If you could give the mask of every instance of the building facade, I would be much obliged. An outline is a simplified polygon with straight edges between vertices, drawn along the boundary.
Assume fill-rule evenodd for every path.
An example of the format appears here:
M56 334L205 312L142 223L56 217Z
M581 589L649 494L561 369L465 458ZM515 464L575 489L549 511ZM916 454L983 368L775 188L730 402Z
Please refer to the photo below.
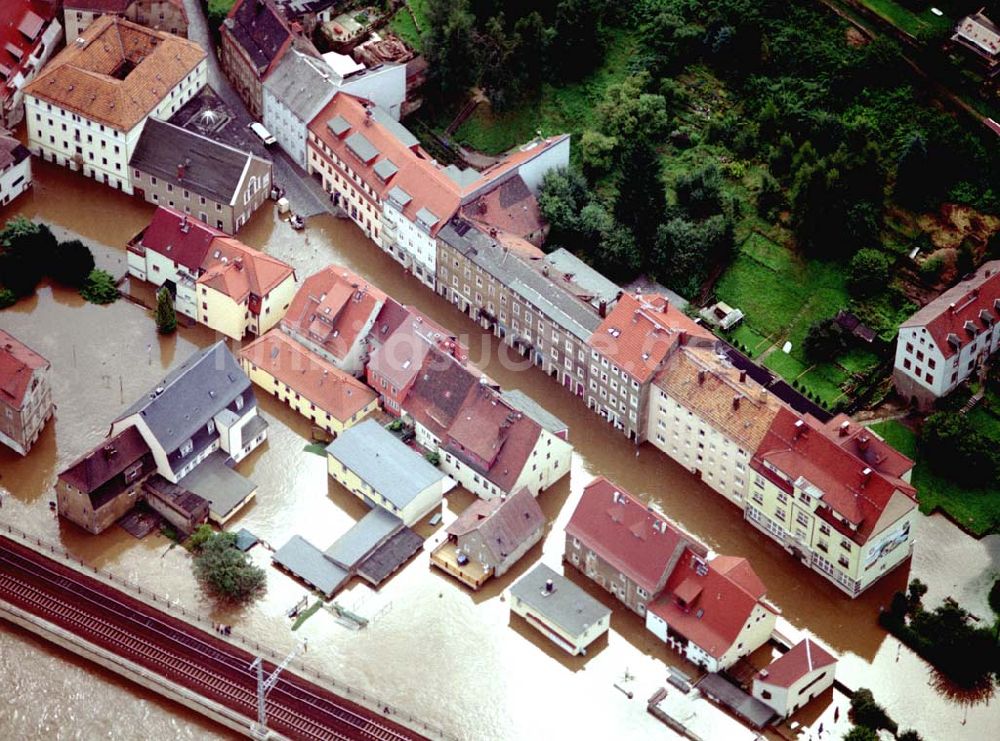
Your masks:
M31 187L32 181L31 159L29 150L16 139L0 130L0 207L7 205Z
M837 660L814 641L807 637L754 676L751 695L770 707L782 718L787 718L834 685Z
M131 186L135 195L150 203L175 208L229 234L235 234L269 198L272 184L272 162L242 151L166 122L150 119L146 124L129 163Z
M20 124L24 117L24 89L38 74L58 49L63 39L63 27L58 18L58 3L53 0L7 0L0 4L0 127L13 128Z
M219 61L224 72L254 118L261 118L263 111L263 83L295 42L295 34L280 11L272 0L238 0L233 6L220 29L221 39Z
M1000 261L994 260L983 264L973 275L942 294L915 313L900 326L896 348L893 377L897 393L912 404L922 409L930 408L935 400L945 396L968 379L975 376L1000 346Z
M823 575L846 594L855 597L907 559L912 553L917 506L914 488L908 483L913 464L868 430L853 427L846 417L835 418L832 427L782 408L775 417L752 462L751 483L744 513L746 520L779 543L802 564Z
M49 361L7 332L0 328L0 442L21 455L26 455L39 437L46 423L52 416L55 408L51 392L51 365Z
M115 15L147 27L183 37L187 37L188 20L182 0L64 0L63 5L66 37L71 44L79 36L101 15Z
M57 55L24 91L29 147L33 154L131 194L132 190L128 164L148 118L167 119L206 85L207 65L205 52L197 44L167 33L154 31L113 16L102 16L77 40Z

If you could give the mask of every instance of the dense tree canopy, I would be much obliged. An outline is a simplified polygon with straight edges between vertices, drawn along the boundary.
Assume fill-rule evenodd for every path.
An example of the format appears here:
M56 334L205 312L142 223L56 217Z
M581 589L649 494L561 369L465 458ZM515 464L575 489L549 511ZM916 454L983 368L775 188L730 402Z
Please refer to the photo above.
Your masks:
M263 570L252 563L247 555L239 550L235 544L235 533L221 532L205 538L200 544L194 559L193 567L195 576L206 593L213 598L224 602L243 603L248 602L262 595L266 588L266 576Z

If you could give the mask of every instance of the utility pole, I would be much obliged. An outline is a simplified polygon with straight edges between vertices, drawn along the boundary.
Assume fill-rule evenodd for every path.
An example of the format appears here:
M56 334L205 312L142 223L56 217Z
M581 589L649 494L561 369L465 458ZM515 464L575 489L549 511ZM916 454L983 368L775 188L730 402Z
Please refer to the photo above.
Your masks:
M257 670L257 691L258 713L257 723L251 726L251 730L255 738L266 739L270 733L267 728L266 705L266 698L277 682L280 674L291 662L302 647L301 644L297 644L270 676L265 679L262 659L259 655L248 668Z

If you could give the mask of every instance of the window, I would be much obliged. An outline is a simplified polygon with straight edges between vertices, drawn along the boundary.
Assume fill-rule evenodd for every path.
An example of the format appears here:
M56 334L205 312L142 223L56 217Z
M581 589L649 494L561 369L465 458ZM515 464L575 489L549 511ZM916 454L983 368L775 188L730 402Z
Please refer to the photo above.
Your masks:
M824 523L820 525L820 533L828 536L830 533L830 526Z
M784 522L786 518L786 511L782 508L778 507L775 511L775 517Z
M929 369L935 369L936 365L936 361L932 358L928 360L928 365Z
M182 457L190 454L193 450L193 439L189 439L180 445L180 454Z
M841 548L848 552L852 551L851 550L851 543L846 539L842 539L841 544Z

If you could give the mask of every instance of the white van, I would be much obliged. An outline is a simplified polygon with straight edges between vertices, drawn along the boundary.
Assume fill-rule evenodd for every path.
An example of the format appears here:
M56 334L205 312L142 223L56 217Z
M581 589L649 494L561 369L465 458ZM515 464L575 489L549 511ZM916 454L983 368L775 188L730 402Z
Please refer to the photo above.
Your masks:
M276 142L275 138L260 122L251 122L249 125L250 130L267 146L273 146Z

